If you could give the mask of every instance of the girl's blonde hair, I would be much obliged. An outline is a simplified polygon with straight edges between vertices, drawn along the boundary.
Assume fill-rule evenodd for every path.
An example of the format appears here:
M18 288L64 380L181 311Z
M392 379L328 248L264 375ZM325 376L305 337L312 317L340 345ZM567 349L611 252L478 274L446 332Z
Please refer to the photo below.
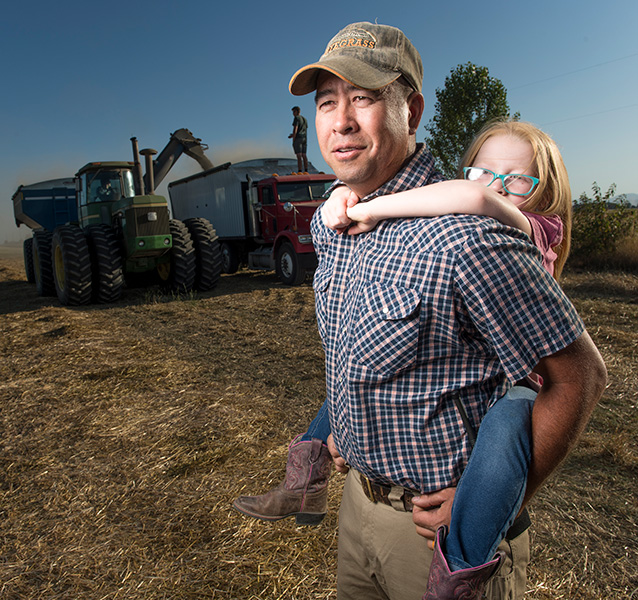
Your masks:
M558 147L551 137L530 123L510 120L498 120L486 124L478 133L463 156L459 168L459 177L463 177L462 168L472 165L480 149L488 138L498 135L509 135L531 143L533 151L536 175L540 181L533 192L521 207L524 211L541 215L559 215L563 224L563 239L560 245L554 248L557 255L554 268L554 276L558 280L568 256L571 243L572 215L572 204L571 191L567 171Z

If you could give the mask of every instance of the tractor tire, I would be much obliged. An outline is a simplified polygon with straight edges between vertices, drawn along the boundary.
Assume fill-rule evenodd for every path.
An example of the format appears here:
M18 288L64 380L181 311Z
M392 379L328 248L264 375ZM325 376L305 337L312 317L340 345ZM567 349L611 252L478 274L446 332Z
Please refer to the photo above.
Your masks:
M169 225L172 238L172 247L170 253L170 261L156 266L160 281L160 286L163 291L180 293L192 291L195 283L196 269L196 255L191 236L185 224L178 220L170 220Z
M292 244L285 242L277 249L276 260L276 273L279 278L284 284L292 286L300 285L306 279L306 270L301 267L298 255L296 253Z
M205 291L213 289L217 284L221 275L222 261L220 247L216 232L211 223L206 218L192 218L183 221L189 231L195 249L196 265L195 288L200 291Z
M240 257L236 248L233 244L226 242L221 242L221 256L222 272L226 274L235 274L239 268L240 262Z
M84 233L77 225L65 225L59 227L54 231L52 239L52 252L54 279L56 291L59 301L64 305L76 306L91 303L91 263L89 249Z
M33 243L32 247L34 274L36 287L37 291L40 296L55 296L56 294L53 272L52 255L52 234L44 230L40 230L33 233Z
M86 229L92 265L92 301L99 303L113 303L121 297L124 284L124 279L121 254L116 234L112 227L104 224L90 226Z
M26 278L28 283L35 283L35 274L33 260L33 238L29 238L24 240L23 245L23 250L24 262Z

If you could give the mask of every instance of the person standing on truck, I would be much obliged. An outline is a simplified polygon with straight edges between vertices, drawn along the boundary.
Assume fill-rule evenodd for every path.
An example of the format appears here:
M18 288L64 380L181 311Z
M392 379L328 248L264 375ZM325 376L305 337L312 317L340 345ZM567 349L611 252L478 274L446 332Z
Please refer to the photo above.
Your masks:
M297 157L298 171L301 172L308 172L307 145L307 130L308 126L306 118L301 115L300 111L300 107L296 106L292 108L293 117L293 132L287 137L292 138L293 149Z

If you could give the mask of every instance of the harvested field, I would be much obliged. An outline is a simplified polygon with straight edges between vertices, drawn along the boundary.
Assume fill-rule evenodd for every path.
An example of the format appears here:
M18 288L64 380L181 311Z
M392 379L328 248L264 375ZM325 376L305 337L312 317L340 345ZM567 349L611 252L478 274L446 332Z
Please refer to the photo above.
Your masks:
M258 493L281 480L289 439L306 427L324 398L323 355L316 330L312 289L309 282L295 289L282 286L273 275L245 271L222 278L217 290L188 298L165 297L156 290L129 289L118 303L67 309L51 298L40 298L25 280L21 253L3 248L0 254L0 328L3 359L0 368L0 599L289 599L335 598L337 521L342 475L332 476L329 514L319 527L299 528L290 520L270 524L248 519L230 509L233 498L242 493ZM528 599L638 599L638 416L638 276L570 273L563 284L585 320L609 367L610 384L589 428L573 454L532 503L533 561L529 576Z

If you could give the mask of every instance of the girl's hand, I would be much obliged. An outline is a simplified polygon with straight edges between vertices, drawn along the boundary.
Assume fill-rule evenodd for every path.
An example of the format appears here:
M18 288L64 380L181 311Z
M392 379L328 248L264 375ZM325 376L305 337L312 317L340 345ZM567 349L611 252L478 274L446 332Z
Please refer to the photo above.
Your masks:
M347 208L346 214L349 219L353 223L348 230L348 234L357 234L370 231L375 228L379 220L377 217L373 216L370 209L375 200L364 203L359 203Z
M347 214L347 209L359 202L359 198L346 186L338 186L332 193L322 206L321 211L323 222L327 227L335 230L340 234L344 233L348 228L352 221Z

